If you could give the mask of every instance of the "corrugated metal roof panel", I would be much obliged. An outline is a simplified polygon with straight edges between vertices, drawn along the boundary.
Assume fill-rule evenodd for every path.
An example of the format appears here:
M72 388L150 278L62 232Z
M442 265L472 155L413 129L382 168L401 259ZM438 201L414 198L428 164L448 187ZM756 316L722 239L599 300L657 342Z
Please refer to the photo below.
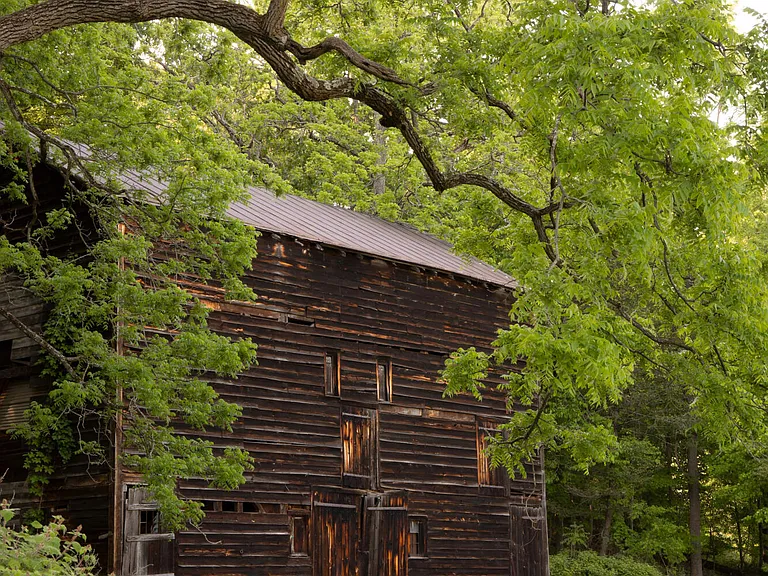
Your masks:
M352 251L417 265L431 269L449 272L515 289L517 283L510 276L475 258L465 258L453 252L450 244L404 224L390 222L373 216L291 195L277 196L270 191L262 188L251 188L249 204L236 203L230 209L228 214L260 230L284 234Z
M288 194L279 196L264 188L253 187L248 190L250 198L247 203L235 203L228 209L228 214L260 230L287 235L356 252L452 273L510 288L515 288L519 285L512 277L475 258L461 256L453 252L450 244L431 235L421 232L406 224L390 222L374 216ZM164 185L154 178L134 173L123 176L123 183L129 188L144 188L151 196L160 197L164 192Z

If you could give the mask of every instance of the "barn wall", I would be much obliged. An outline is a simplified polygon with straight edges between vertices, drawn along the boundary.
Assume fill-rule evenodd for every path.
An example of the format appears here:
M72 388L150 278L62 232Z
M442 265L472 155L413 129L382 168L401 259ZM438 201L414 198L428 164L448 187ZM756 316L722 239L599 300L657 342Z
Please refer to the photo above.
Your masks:
M290 527L293 516L310 513L313 487L342 487L341 409L376 408L377 418L379 491L406 491L409 514L428 518L428 558L410 558L408 565L410 575L510 575L510 501L540 505L543 479L539 470L511 486L511 497L504 488L478 486L476 417L504 419L506 411L503 395L489 390L481 404L467 397L445 398L437 376L448 354L460 346L488 347L497 329L507 323L510 293L456 278L267 234L259 241L259 255L246 280L259 296L257 303L224 303L214 290L191 286L209 299L211 329L235 337L251 337L258 345L259 365L233 383L221 380L215 386L225 399L243 405L243 416L232 432L210 436L219 445L247 448L256 464L243 488L231 493L209 489L203 482L184 484L184 494L207 501L238 501L237 512L211 511L200 529L178 534L177 574L312 574L311 557L290 556ZM325 396L324 359L329 350L340 355L341 398ZM393 396L391 404L377 401L376 362L383 358L392 362Z

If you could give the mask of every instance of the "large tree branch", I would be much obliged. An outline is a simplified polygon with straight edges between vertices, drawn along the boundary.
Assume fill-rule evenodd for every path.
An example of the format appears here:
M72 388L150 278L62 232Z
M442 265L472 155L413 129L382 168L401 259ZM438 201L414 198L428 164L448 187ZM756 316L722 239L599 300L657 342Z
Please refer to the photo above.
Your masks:
M306 47L290 38L285 45L287 50L293 54L302 64L333 51L337 52L357 68L373 75L381 79L401 85L414 86L414 85L400 78L395 71L388 67L367 58L356 51L339 37L330 37L313 46Z
M440 169L408 115L406 108L381 89L350 77L322 80L309 75L293 57L306 61L331 51L339 52L355 67L383 80L404 85L408 84L389 68L365 58L339 39L329 38L314 47L307 48L292 40L282 27L288 0L272 0L265 16L248 7L226 0L47 0L0 18L0 53L13 46L33 40L55 30L79 24L101 22L134 23L173 17L203 21L226 28L257 52L275 72L284 85L304 100L311 101L350 98L361 101L380 114L382 126L398 128L422 165L433 187L440 192L461 185L479 186L491 192L507 205L531 218L550 258L552 249L541 224L541 217L563 208L558 202L542 208L533 206L490 177L472 173L447 174Z
M30 328L12 313L0 305L0 316L4 317L31 339L39 346L54 357L71 376L79 382L80 378L69 361L66 356L59 351L39 334Z

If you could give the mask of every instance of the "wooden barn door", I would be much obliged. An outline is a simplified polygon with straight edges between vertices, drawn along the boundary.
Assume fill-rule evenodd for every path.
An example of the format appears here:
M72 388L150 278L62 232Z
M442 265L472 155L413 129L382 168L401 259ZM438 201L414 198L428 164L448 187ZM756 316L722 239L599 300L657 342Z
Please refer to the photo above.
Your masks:
M547 539L546 530L546 519L543 507L538 506L510 505L511 558L511 576L546 576L548 572Z
M408 521L407 494L403 492L388 492L390 493L368 495L365 499L366 539L368 555L368 567L367 576L407 576L409 526Z
M357 576L358 534L359 496L334 490L315 490L313 494L311 527L312 535L313 576Z
M342 482L345 487L361 489L372 489L376 487L377 464L376 451L376 410L344 406L341 411L342 469Z
M162 532L159 512L156 504L152 502L146 489L138 486L128 486L124 506L122 576L164 575L173 576L175 567L174 534Z

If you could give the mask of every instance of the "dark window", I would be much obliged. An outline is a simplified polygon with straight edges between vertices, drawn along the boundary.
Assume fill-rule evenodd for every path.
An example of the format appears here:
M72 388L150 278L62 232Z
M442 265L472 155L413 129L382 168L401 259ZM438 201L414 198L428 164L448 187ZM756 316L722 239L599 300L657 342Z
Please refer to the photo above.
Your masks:
M409 556L414 557L427 557L427 519L424 517L409 517Z
M289 324L293 324L297 325L313 327L315 324L315 320L311 318L296 316L286 316L286 322Z
M7 340L3 341L0 341L0 369L7 368L11 366L11 356L13 345L13 340Z
M223 501L222 504L222 512L237 512L238 504L237 502L231 501Z
M377 361L376 368L377 379L378 399L383 402L392 402L392 383L391 362L388 360L382 359Z
M297 556L307 556L309 553L309 516L295 516L291 517L291 554Z
M203 500L202 503L202 510L208 512L212 512L217 510L217 502L208 500Z
M139 534L159 534L159 511L155 510L141 510L140 515Z
M477 442L478 464L478 483L482 486L505 487L508 485L508 475L505 468L502 466L493 467L488 450L491 439L498 433L497 428L499 423L490 420L477 418Z
M325 386L325 394L328 396L340 396L340 365L338 352L329 352L325 354L324 364Z
M252 502L244 502L243 505L243 512L248 513L254 513L258 512L258 508L256 504Z
M342 409L341 420L342 460L342 477L344 486L355 488L372 488L375 483L375 410L346 407Z

